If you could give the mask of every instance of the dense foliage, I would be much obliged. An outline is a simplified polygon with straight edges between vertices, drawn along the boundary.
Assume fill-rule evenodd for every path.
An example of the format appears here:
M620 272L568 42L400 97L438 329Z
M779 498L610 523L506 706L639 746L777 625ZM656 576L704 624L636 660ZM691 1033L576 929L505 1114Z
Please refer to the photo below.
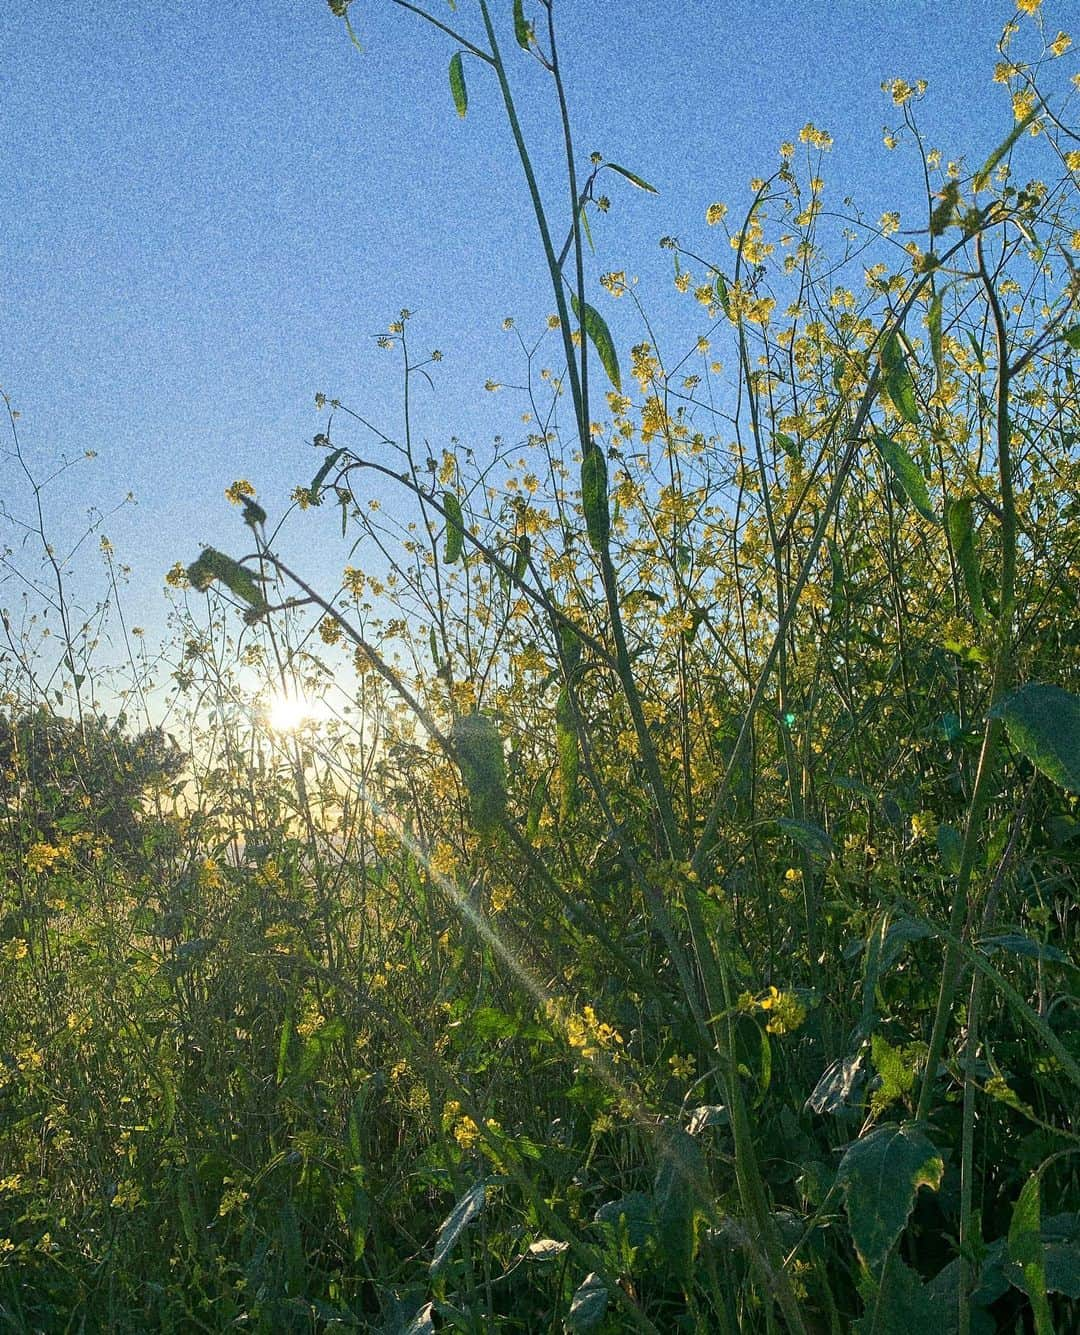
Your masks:
M254 553L237 559L211 549L171 573L178 633L174 719L187 718L183 761L163 734L62 717L16 671L1 732L0 1322L14 1331L227 1329L847 1331L1070 1330L1080 1299L1076 890L1080 865L1080 436L1076 134L1037 78L1070 44L1032 24L1005 29L998 72L1014 106L997 151L975 169L931 147L918 127L919 84L890 83L896 132L926 175L925 216L917 223L830 209L820 174L830 135L807 124L737 215L715 202L699 242L665 239L693 329L685 352L658 347L639 286L622 271L588 280L592 234L615 191L652 188L626 167L575 158L550 3L518 4L505 39L482 2L468 33L437 24L450 46L448 105L467 114L469 79L497 79L529 186L556 310L536 342L521 334L523 438L471 449L416 439L409 392L438 358L416 354L407 310L380 339L404 374L403 420L385 431L323 394L319 470L295 495L295 525L341 524L357 545L336 592L310 585L246 480L230 488ZM566 207L542 201L510 89L511 50L549 86L566 155ZM258 699L333 700L347 677L348 706L274 732ZM633 306L642 333L627 355L607 328L613 301ZM395 507L371 502L373 476L401 492Z

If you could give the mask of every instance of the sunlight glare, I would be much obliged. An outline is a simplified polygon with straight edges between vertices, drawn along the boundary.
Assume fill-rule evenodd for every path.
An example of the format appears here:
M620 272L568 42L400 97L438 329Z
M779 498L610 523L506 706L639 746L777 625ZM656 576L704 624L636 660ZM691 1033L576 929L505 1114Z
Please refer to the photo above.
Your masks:
M318 722L323 716L325 711L319 707L319 703L301 692L279 690L273 692L268 696L265 708L266 721L272 731L278 733L288 733Z

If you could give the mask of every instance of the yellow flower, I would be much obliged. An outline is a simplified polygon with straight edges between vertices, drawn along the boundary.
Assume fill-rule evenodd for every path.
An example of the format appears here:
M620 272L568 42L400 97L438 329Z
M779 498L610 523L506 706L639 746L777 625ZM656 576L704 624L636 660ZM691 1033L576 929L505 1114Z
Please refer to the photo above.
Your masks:
M798 1029L806 1018L806 1008L793 993L783 992L774 986L770 986L768 995L758 1002L761 1009L770 1013L770 1018L766 1025L767 1032L779 1035L791 1033Z
M695 1058L691 1055L676 1055L669 1058L668 1063L673 1076L679 1080L687 1080L693 1076L696 1068Z
M1035 101L1035 92L1030 89L1021 89L1014 93L1012 99L1012 105L1014 117L1017 121L1023 120L1033 108Z
M25 860L28 871L36 873L47 871L61 857L61 850L46 842L38 842L31 846L26 855Z
M234 505L241 505L245 497L254 497L256 493L252 484L244 479L238 479L225 489L225 497Z
M892 234L899 230L900 224L900 214L895 211L889 211L883 214L879 220L879 226L883 235L887 236Z
M1072 46L1072 40L1070 36L1063 31L1059 31L1058 35L1049 45L1049 49L1053 56L1058 57L1064 54Z
M706 214L706 221L709 226L715 225L721 222L727 214L727 205L720 202L714 202L707 207Z
M1042 0L1016 0L1017 11L1030 16L1036 15L1042 3Z
M831 148L833 142L832 137L826 130L816 127L810 121L799 132L799 138L801 142L807 143L814 147L824 150Z

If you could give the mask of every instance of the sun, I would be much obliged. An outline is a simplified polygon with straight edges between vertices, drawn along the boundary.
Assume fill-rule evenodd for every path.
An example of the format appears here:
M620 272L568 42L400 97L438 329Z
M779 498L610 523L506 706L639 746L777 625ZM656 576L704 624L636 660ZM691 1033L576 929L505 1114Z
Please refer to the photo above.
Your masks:
M297 690L275 690L268 695L264 709L267 724L274 733L290 733L319 722L325 715L325 708L322 703Z

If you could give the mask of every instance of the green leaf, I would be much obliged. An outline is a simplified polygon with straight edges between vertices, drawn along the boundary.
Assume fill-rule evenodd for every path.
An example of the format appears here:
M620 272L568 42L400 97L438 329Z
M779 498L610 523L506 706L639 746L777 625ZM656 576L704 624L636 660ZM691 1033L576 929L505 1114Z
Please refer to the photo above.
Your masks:
M284 1082L288 1069L289 1051L293 1029L294 1007L294 998L291 993L288 997L279 1040L276 1074L276 1082L279 1086Z
M527 571L531 550L531 541L528 535L522 535L517 541L517 552L514 567L514 577L519 581L523 579Z
M1062 788L1080 794L1080 697L1053 685L1029 683L993 708L992 715L1003 718L1010 742L1041 772Z
M1074 351L1080 351L1080 323L1065 329L1059 336L1061 340L1066 342Z
M308 490L313 495L317 493L344 452L344 448L339 448L327 455L319 469L313 478ZM319 504L317 497L313 503Z
M798 442L792 437L785 433L777 433L774 438L776 443L781 447L787 457L794 462L801 460L801 448Z
M1031 1302L1036 1335L1053 1335L1053 1326L1047 1295L1045 1251L1041 1234L1040 1172L1036 1172L1025 1183L1014 1207L1007 1240L1007 1251L1009 1259L1020 1267L1023 1288Z
M603 164L609 169L618 173L638 188L649 193L657 194L658 190L638 175L619 165L611 162Z
M468 792L472 820L475 827L482 834L490 833L498 827L505 815L507 795L506 790L505 761L502 740L493 720L475 711L456 720L451 731L451 744Z
M221 582L234 594L252 607L262 612L268 607L254 575L239 563L213 547L207 547L202 552L196 562L188 567L187 574L192 586L204 592L215 579Z
M876 1115L893 1103L907 1097L913 1089L917 1073L917 1056L921 1051L921 1045L908 1045L903 1048L895 1048L876 1032L871 1038L872 1063L881 1082L871 1095L871 1112Z
M778 818L777 824L781 831L789 838L816 859L823 861L828 860L833 854L833 844L827 832L815 822L790 818Z
M559 805L560 821L566 821L573 813L576 802L579 765L579 748L573 708L567 687L560 689L556 707Z
M880 357L886 393L896 409L905 420L912 424L918 424L919 413L915 395L915 386L908 367L906 357L896 332L891 332L882 345Z
M515 32L515 37L519 46L526 51L530 49L533 38L532 25L525 19L523 7L523 0L514 0L513 17Z
M590 544L597 553L605 552L609 543L610 527L606 461L602 449L591 443L584 454L581 467L581 491L583 507Z
M985 616L981 579L972 514L972 502L970 498L964 497L948 501L945 508L946 529L957 561L961 568L965 584L976 620L981 623Z
M731 313L730 298L726 280L723 274L717 273L715 284L718 299L725 315L730 319Z
M440 1271L464 1230L482 1210L486 1202L487 1179L481 1179L473 1184L464 1194L440 1226L430 1267L430 1272L433 1276Z
M842 555L839 544L830 536L827 541L831 570L830 620L835 620L842 614L846 603L846 595Z
M875 428L874 439L878 450L903 492L919 513L932 522L940 522L932 506L925 479L918 466L902 445Z
M582 1282L573 1295L569 1311L564 1322L564 1330L571 1332L590 1330L602 1320L608 1306L608 1291L604 1282L596 1272L591 1272Z
M580 304L577 297L574 293L571 300L574 313L581 322L587 335L591 341L609 379L616 389L621 391L621 377L615 347L606 323L597 311L589 303Z
M942 330L943 297L941 292L937 292L932 299L927 318L932 353L937 379L937 387L940 392L943 379Z
M973 180L973 187L976 192L986 188L990 175L994 169L1013 147L1024 132L1040 112L1041 108L1037 103L1023 119L1018 122L1007 137L988 157L980 170L975 173Z
M658 1142L659 1160L653 1191L654 1207L661 1247L680 1282L685 1287L692 1283L696 1247L695 1204L696 1199L708 1199L708 1180L704 1156L700 1141L681 1128L669 1128Z
M879 1268L903 1230L913 1207L918 1188L925 1185L937 1191L944 1171L943 1160L918 1126L887 1124L877 1128L848 1147L839 1166L836 1182L843 1187L852 1237L860 1256L873 1271Z
M889 1257L879 1284L870 1273L864 1271L857 1284L864 1303L864 1314L852 1325L854 1335L910 1335L913 1330L940 1331L943 1313L935 1302L936 1295L923 1285L918 1275L893 1254Z
M468 98L463 67L462 53L460 51L455 53L451 59L449 67L449 81L455 108L459 117L465 117L468 104Z
M461 506L457 497L452 492L446 491L443 494L443 506L447 521L444 554L444 561L448 564L454 564L461 556L464 538L464 524Z

